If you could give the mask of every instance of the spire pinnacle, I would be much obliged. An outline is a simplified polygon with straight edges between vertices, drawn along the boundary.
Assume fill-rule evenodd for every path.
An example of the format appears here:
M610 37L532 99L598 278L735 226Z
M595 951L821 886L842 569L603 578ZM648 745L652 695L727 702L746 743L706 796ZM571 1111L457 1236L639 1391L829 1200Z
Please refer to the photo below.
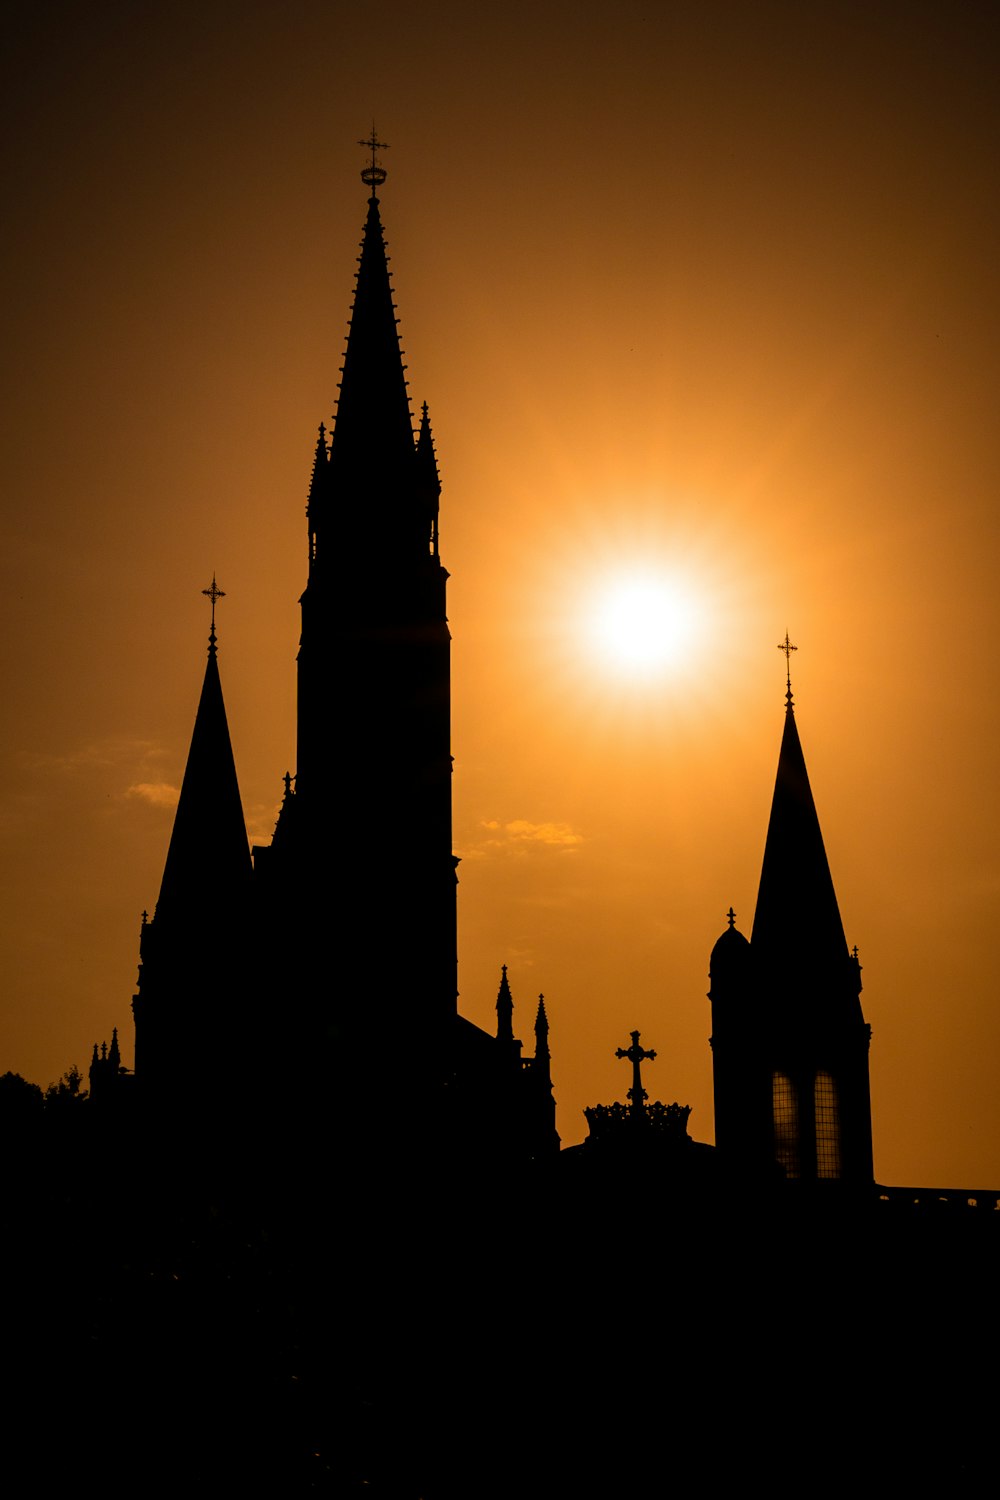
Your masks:
M373 120L370 138L359 140L358 144L371 151L371 163L363 169L360 175L363 182L372 188L372 198L376 197L376 188L385 182L387 174L377 157L377 152L388 148L388 144L377 140L375 125Z
M498 1020L497 1031L497 1040L510 1046L514 1045L512 1022L513 1002L507 972L507 966L504 962L502 966L502 975L496 1003L496 1008Z
M211 587L202 591L203 595L210 598L211 604L211 626L209 640L209 654L215 656L217 640L215 626L215 612L217 600L225 596L225 592L218 588L214 571Z
M790 658L791 652L797 650L797 646L792 644L787 629L784 642L778 644L778 649L786 655L786 676L787 688L786 695L787 711L793 711L793 701L790 677Z

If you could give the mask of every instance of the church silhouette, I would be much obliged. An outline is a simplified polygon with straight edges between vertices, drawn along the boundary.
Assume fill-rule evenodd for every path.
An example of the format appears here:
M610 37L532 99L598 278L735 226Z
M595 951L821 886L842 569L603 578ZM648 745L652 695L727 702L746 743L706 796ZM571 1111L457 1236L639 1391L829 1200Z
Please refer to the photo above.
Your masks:
M869 1475L944 1479L980 1473L980 1456L948 1447L981 1410L982 1387L958 1378L929 1402L928 1370L967 1359L995 1252L1000 1193L883 1188L873 1180L868 1027L861 1009L861 963L845 936L801 745L790 676L759 890L749 940L730 917L709 959L716 1146L689 1138L686 1106L647 1100L641 1065L656 1055L636 1030L617 1055L632 1068L626 1100L587 1109L588 1140L560 1149L544 1000L534 1015L534 1055L524 1055L506 966L500 967L495 1035L458 1013L456 887L451 818L450 643L439 529L440 482L427 403L414 432L377 193L385 179L373 130L363 180L370 190L334 427L318 431L309 486L298 676L297 749L270 844L250 853L223 698L214 578L204 681L157 903L141 927L133 1074L123 1069L118 1037L93 1052L90 1104L111 1142L129 1125L131 1194L125 1206L93 1208L92 1256L129 1241L100 1321L100 1388L126 1403L130 1457L203 1487L261 1478L281 1492L420 1497L628 1495L693 1482L797 1483L811 1490ZM891 1387L900 1441L873 1444L867 1412ZM200 1351L187 1417L173 1416L178 1381L191 1381L190 1348ZM277 1028L297 1037L294 1070L274 1054ZM215 1430L220 1406L240 1409L228 1447ZM942 1438L930 1454L917 1443L931 1415ZM162 1295L160 1266L176 1264L177 1287Z
M331 435L320 425L307 500L307 568L298 659L297 767L288 775L272 841L250 856L219 671L214 578L207 666L155 913L143 920L135 1016L135 1091L142 1114L199 1129L243 1106L227 1094L237 1079L268 1075L271 1113L286 1119L311 1108L350 1150L405 1149L435 1159L534 1160L559 1152L544 1001L538 1001L533 1058L514 1037L511 985L503 967L493 1037L461 1016L457 1007L456 860L452 851L449 632L439 526L440 484L427 402L414 434L377 190L386 179L373 132L363 179L370 190L335 421ZM860 1010L860 966L848 951L798 736L789 676L785 725L751 942L731 922L710 956L717 1146L727 1172L763 1179L873 1184L866 1026ZM587 1111L594 1151L635 1149L648 1125L651 1139L677 1142L679 1117L647 1104L636 1079L627 1108ZM285 1090L269 1062L273 1017L288 1007L306 1064ZM91 1092L105 1099L117 1079L106 1049L93 1060ZM702 1172L719 1171L701 1152ZM376 1090L368 1060L378 1058Z

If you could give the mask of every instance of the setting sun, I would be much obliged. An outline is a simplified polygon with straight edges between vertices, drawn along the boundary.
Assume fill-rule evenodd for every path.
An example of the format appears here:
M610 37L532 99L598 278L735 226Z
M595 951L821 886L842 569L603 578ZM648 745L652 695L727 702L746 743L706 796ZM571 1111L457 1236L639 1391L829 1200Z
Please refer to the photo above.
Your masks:
M598 604L592 627L593 638L607 662L636 676L651 675L678 662L693 637L698 613L697 606L689 594L672 580L647 574L634 574L619 579L607 589Z

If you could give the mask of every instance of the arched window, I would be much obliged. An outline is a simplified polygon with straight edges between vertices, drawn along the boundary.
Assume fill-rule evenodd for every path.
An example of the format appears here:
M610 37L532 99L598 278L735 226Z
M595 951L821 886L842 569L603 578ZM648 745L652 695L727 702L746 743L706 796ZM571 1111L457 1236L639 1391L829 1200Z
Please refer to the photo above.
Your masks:
M814 1092L816 1159L816 1175L818 1179L839 1179L842 1174L841 1151L841 1131L838 1089L835 1078L828 1070L818 1070L815 1076Z
M786 1177L794 1179L801 1177L800 1126L798 1091L793 1081L787 1074L775 1071L772 1075L772 1112L775 1159L784 1170Z

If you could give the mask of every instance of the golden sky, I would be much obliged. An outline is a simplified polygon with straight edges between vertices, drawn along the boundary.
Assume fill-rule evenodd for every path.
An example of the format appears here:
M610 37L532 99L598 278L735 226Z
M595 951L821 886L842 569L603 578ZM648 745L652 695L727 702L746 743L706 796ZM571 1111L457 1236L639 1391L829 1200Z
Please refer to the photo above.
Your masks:
M978 1186L1000 1184L998 694L998 19L993 5L931 3L508 4L481 18L459 4L41 4L9 34L4 96L3 737L0 1064L46 1085L118 1024L129 1057L139 918L155 901L203 669L209 609L200 592L218 572L220 661L245 808L254 838L269 837L285 768L294 769L294 661L306 560L304 505L317 424L332 415L365 205L358 140L376 119L390 176L381 194L412 397L429 402L442 475L442 554L450 573L461 1009L492 1030L500 963L509 963L517 1031L528 1040L538 991L546 993L562 1140L582 1138L584 1105L624 1097L630 1079L613 1052L636 1026L659 1054L644 1078L650 1096L692 1104L691 1134L712 1140L707 959L731 903L749 933L782 723L785 663L774 647L790 631L799 726L849 943L860 946L871 1049L876 1174L882 1182ZM605 591L640 566L697 611L678 661L635 679L600 652L591 625Z

